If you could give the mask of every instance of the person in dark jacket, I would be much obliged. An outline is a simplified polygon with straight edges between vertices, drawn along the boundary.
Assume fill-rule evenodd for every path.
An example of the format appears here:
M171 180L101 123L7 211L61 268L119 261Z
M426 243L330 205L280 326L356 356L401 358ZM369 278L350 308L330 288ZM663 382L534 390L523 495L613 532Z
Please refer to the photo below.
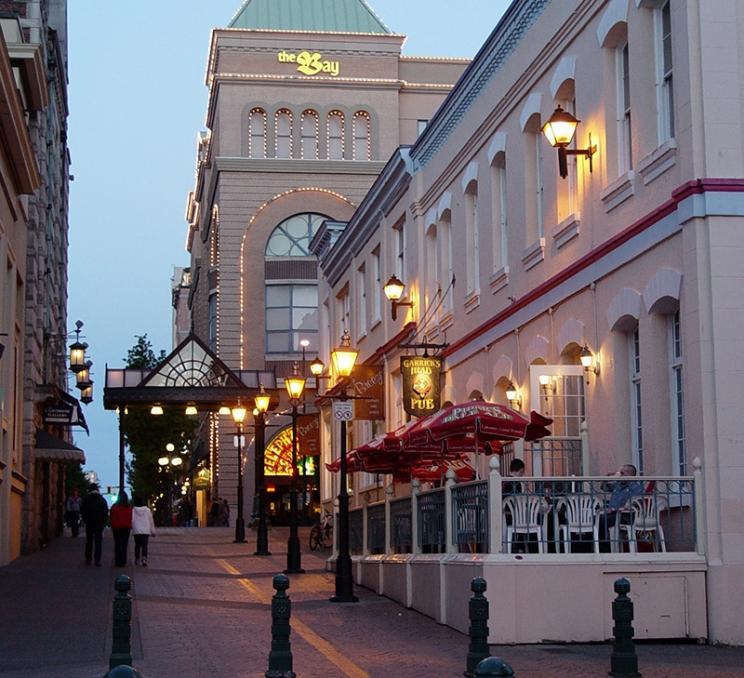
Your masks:
M101 495L97 484L93 483L89 486L89 492L83 500L81 507L81 516L85 524L86 535L85 558L87 564L91 564L94 556L96 566L101 566L102 544L102 535L108 516L108 506L106 501Z

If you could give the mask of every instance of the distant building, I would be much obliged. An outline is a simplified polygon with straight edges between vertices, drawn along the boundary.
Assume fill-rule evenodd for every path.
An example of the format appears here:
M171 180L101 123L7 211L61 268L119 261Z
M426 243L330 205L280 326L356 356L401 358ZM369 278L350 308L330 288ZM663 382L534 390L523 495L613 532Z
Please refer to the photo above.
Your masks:
M209 90L206 133L198 140L195 188L189 197L187 247L191 255L189 305L193 330L232 368L275 370L280 380L302 356L301 340L308 340L307 357L311 360L320 349L316 259L308 244L324 220L348 220L384 165L385 160L399 145L411 143L462 72L467 60L401 56L404 36L392 33L363 0L342 0L324 5L331 10L313 14L304 0L253 0L244 2L227 28L213 30L205 79ZM233 446L234 426L229 417L213 415L210 426L209 462L221 496L236 506L237 455ZM270 508L275 520L283 520L287 504L288 475L278 475L270 480L276 491ZM253 464L246 465L246 487L252 490Z
M175 267L171 281L172 305L173 310L172 339L172 343L173 347L178 346L189 334L191 330L191 317L189 311L189 299L191 287L191 272L189 268L179 267Z

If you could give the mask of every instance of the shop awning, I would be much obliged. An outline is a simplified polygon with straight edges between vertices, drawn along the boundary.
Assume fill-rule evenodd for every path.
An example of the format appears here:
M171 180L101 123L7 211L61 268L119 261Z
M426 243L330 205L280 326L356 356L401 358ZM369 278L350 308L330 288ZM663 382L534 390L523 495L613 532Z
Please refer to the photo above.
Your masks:
M51 461L72 461L81 463L85 463L85 456L83 450L49 433L42 429L36 429L36 444L34 449L35 459Z

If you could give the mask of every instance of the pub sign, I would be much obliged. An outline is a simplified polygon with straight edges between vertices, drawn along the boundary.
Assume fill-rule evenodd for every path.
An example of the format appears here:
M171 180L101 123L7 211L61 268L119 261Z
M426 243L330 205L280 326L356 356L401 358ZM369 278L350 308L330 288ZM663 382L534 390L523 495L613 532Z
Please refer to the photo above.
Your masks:
M438 411L441 405L440 379L441 363L441 358L434 357L402 356L401 361L401 372L402 376L404 408L407 413L413 416L420 417L427 416Z

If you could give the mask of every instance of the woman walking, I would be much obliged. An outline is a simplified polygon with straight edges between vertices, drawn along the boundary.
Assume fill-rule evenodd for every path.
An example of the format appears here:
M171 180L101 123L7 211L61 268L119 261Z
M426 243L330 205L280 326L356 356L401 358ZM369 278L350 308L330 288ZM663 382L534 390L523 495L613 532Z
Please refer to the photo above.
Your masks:
M115 566L125 566L127 561L127 551L129 536L132 526L132 509L126 492L121 491L118 496L117 501L112 507L110 513L110 522L114 539L114 544Z
M155 527L152 513L145 501L140 495L135 500L135 505L132 514L132 532L134 537L135 547L135 565L147 566L149 537L155 535Z

